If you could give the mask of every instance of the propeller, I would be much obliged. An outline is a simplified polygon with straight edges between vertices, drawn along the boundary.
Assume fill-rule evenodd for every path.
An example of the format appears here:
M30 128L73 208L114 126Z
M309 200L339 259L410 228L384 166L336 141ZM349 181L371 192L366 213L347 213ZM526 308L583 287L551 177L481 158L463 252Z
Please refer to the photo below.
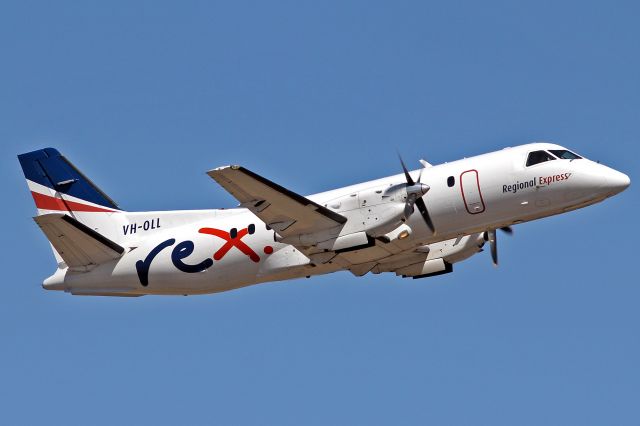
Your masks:
M429 229L434 233L435 229L422 196L430 189L429 186L420 182L423 168L421 169L417 181L414 181L400 155L398 154L407 183L407 204L405 208L405 216L408 217L414 210L414 205L417 206L420 213Z
M498 266L497 240L497 234L495 229L484 232L484 239L489 242L490 246L491 257L493 262L494 266ZM508 235L513 235L513 229L509 226L498 228L504 232Z

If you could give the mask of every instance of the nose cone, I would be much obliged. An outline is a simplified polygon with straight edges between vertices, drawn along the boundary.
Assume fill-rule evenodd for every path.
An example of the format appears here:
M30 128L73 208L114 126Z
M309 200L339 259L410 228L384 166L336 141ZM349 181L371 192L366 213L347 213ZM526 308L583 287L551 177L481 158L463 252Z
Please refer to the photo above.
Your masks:
M606 177L608 190L609 188L613 194L619 193L625 190L630 184L630 178L626 174L619 172L615 170L611 170Z

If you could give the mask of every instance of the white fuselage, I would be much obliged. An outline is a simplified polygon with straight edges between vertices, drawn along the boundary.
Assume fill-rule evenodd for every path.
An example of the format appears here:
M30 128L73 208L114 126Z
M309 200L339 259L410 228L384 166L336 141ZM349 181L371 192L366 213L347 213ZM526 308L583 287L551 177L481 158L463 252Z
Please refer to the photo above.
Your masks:
M197 294L219 292L258 283L323 274L344 269L346 263L338 260L325 263L312 262L309 257L292 245L276 241L274 234L261 220L246 208L174 212L114 213L110 215L110 229L97 229L128 250L119 260L97 266L88 272L75 272L63 267L45 282L44 288L68 291L77 294ZM437 232L431 233L417 209L396 231L408 230L408 237L393 243L405 252L412 252L421 247L506 226L561 213L596 203L623 190L630 183L626 176L612 169L586 159L548 161L526 167L527 156L531 151L562 148L551 144L530 144L425 168L422 172L422 182L430 187L424 199ZM389 200L383 196L387 188L406 182L403 174L383 178L309 196L311 200L368 227L370 221L377 220L376 212L387 209ZM390 254L372 246L348 254L350 264L383 262ZM189 272L189 266L204 263L209 266L200 272ZM233 229L245 233L234 239L228 238ZM410 173L417 180L419 170Z

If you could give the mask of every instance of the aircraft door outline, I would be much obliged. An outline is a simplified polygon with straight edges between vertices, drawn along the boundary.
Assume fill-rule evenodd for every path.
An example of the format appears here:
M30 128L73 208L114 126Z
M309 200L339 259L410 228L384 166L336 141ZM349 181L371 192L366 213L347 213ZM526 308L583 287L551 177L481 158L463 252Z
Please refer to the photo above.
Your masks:
M485 211L486 207L480 190L478 170L472 169L460 173L460 183L461 193L466 210L470 214L479 214Z

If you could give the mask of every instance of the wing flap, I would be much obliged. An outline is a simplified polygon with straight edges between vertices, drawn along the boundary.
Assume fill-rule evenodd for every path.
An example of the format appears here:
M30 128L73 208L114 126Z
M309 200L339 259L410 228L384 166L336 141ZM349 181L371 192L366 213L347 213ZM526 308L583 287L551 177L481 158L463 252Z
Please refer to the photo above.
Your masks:
M224 166L206 173L217 182L237 199L241 206L250 210L283 237L312 233L338 227L346 223L347 218L337 213L279 185L241 166Z
M73 218L65 214L52 213L35 217L34 219L69 268L86 269L121 257L125 250L124 248Z
M440 257L438 258L428 259L428 253L420 253L416 252L392 257L390 260L384 261L377 264L370 270L376 274L387 272L393 272L398 276L405 278L411 277L415 279L429 277L449 273L453 271L452 264Z

